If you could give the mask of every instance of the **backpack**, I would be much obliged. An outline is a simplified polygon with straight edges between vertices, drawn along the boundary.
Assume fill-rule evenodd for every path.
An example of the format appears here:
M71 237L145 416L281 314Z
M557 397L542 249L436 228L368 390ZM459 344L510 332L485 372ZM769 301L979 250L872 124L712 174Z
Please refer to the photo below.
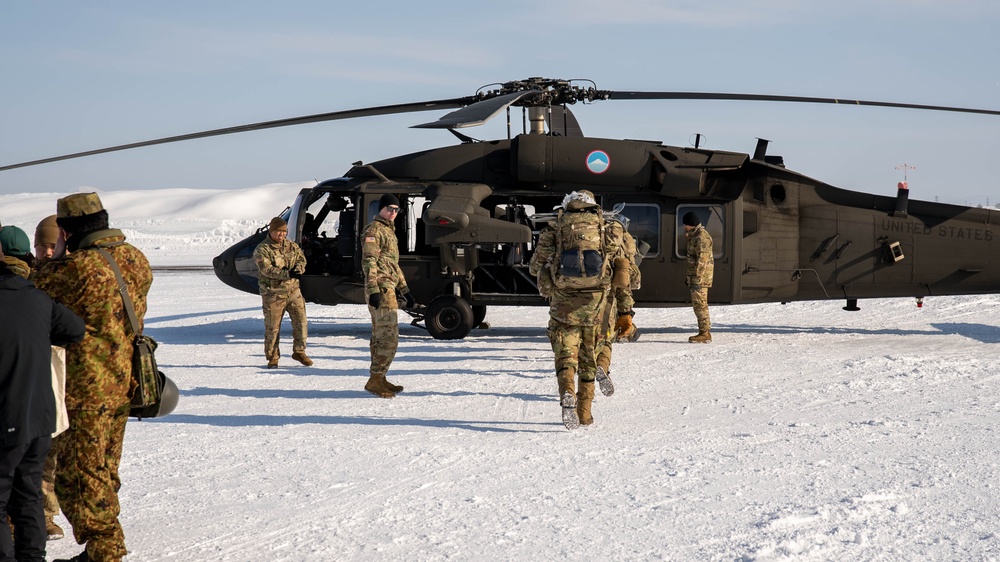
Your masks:
M635 239L629 234L625 233L623 239L622 249L629 262L629 279L630 277L629 289L636 290L641 287L641 272L638 266L639 262L641 262L642 256L637 248Z
M585 211L567 213L560 209L553 224L556 244L552 274L553 282L558 290L590 290L607 289L611 284L613 275L611 260L617 249L617 245L612 245L608 239L605 221L602 213Z

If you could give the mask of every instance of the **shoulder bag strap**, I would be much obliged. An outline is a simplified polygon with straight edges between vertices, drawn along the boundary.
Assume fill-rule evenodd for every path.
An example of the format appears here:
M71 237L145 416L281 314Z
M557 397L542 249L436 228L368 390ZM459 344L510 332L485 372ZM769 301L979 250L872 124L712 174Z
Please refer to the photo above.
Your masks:
M127 288L120 269L115 259L109 252L102 248L98 247L92 248L102 255L108 262L116 277L119 289L129 321L131 325L133 335L140 335L139 325L132 301L128 293Z

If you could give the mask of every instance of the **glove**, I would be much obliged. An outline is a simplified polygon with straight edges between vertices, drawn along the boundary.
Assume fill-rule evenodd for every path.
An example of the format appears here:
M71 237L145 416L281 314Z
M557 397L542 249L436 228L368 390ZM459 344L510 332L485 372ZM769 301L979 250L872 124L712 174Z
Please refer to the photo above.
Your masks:
M404 309L412 309L415 305L415 299L406 287L402 287L404 288L399 289L397 293L398 298L404 300Z
M702 288L700 284L690 284L689 287L691 291L698 291Z
M377 310L381 306L383 298L381 293L376 293L369 295L368 304Z
M289 270L289 279L301 279L302 275L302 273L297 271L291 270Z
M632 329L632 317L634 314L633 310L619 315L616 322L615 329L618 334L626 334Z

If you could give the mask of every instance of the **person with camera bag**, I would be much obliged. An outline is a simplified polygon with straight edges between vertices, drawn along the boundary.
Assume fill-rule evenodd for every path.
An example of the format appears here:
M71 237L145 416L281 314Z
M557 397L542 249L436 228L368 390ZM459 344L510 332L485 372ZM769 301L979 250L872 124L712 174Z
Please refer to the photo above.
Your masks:
M59 460L56 477L56 492L63 511L72 526L76 541L86 548L71 561L120 561L127 551L119 516L118 490L121 484L118 472L126 424L130 412L132 391L132 331L114 270L98 250L102 249L111 255L120 269L140 327L147 308L147 296L153 280L149 263L142 251L126 242L123 232L108 227L108 214L96 193L77 193L58 200L56 220L65 237L67 254L55 256L32 276L36 286L80 316L87 325L84 341L67 346L66 404L71 427L52 442Z

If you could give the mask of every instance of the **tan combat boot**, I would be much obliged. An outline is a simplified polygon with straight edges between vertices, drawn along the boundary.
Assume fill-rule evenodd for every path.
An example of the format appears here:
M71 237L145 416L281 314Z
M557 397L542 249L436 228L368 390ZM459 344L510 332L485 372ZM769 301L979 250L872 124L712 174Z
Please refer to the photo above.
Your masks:
M64 531L59 525L54 522L52 518L46 517L45 521L46 525L47 541L56 540L60 539L64 537Z
M576 408L577 404L574 390L575 376L575 370L570 368L560 370L557 374L557 379L559 392L560 402L562 409L562 420L566 428L571 430L579 428L580 422Z
M381 375L371 374L369 379L364 388L372 394L382 398L392 398L396 395L390 388L386 386L386 382L385 375Z
M704 331L700 331L697 335L689 337L689 343L711 343L712 339L710 331L706 330Z
M386 379L384 379L385 386L394 393L397 394L403 392L404 388L403 386L394 384Z
M589 425L593 424L593 419L591 411L591 406L594 395L594 381L585 381L581 380L579 384L579 389L577 393L577 405L576 409L580 425Z
M296 351L291 355L292 359L297 361L306 366L313 366L313 361L306 355L304 351Z

